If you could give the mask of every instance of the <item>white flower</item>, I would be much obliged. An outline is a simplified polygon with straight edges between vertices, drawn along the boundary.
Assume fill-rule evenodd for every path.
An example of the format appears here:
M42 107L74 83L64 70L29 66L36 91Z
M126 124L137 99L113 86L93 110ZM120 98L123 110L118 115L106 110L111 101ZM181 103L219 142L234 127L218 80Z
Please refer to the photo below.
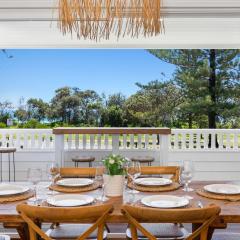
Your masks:
M110 164L114 164L115 162L115 160L114 159L110 159L109 162Z

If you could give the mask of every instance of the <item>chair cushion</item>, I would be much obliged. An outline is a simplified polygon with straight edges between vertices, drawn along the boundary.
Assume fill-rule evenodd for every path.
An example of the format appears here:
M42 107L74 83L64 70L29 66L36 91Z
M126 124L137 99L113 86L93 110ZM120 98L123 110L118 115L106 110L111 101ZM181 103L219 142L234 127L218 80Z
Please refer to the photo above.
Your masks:
M142 223L141 225L148 231L153 235L159 239L183 239L186 237L187 233L187 232L184 228L180 227L176 224L166 223L161 224L159 223L149 223L151 224ZM139 239L143 239L145 238L142 233L138 230L138 235ZM127 237L130 238L131 238L131 232L129 228L128 228L126 232Z
M62 239L60 240L69 239L75 239L78 237L88 229L91 227L91 224L60 224L60 225L48 231L48 234L51 238L56 239ZM97 239L97 230L95 230L89 237L88 239ZM103 238L105 239L107 236L107 232L105 231L104 230Z
M95 160L95 157L89 157L85 156L87 157L84 156L82 157L78 157L72 158L72 161L77 162L91 162Z
M141 162L143 163L152 162L154 161L154 157L144 156L145 157L142 156L138 156L140 157L135 157L131 158L132 161Z
M226 232L228 231L224 232L218 233L217 232L213 234L212 240L240 240L240 233L236 233Z
M10 240L10 237L6 235L0 235L0 240Z

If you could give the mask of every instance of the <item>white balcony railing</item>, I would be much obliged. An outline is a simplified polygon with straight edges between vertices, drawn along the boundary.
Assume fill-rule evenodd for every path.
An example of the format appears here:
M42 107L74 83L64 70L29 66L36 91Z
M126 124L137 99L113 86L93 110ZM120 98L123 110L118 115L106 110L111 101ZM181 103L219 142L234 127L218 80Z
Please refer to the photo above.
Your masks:
M54 140L55 136L52 133L52 129L0 129L0 147L14 147L18 149L19 150L37 150L50 149L54 149Z
M144 133L134 134L129 133L117 134L102 134L98 133L92 134L76 134L69 133L64 135L64 150L76 150L80 149L85 150L103 149L110 150L116 147L123 150L140 149L157 150L160 146L160 139L159 134L148 134ZM214 151L221 150L240 150L240 129L172 129L169 139L169 150L199 150L203 151L205 150L209 151L214 150ZM52 129L0 129L0 147L15 147L20 150L29 150L54 149L55 145L55 136L52 131Z
M170 140L170 150L192 150L209 151L213 150L214 151L221 150L236 151L240 150L240 129L172 129L172 132Z
M79 129L69 129L62 133L60 128L58 134L53 134L53 129L0 129L0 147L17 147L16 160L16 180L26 180L26 172L29 167L36 167L41 168L45 173L46 169L46 164L55 160L59 162L62 166L73 166L72 157L83 155L90 155L95 157L96 161L99 161L107 155L111 153L117 153L130 158L136 156L151 156L155 158L154 165L180 165L182 160L187 159L191 160L195 162L195 178L201 180L240 180L240 176L239 172L240 166L240 129L171 129L171 135L169 129L165 130L151 128L145 129L140 128L136 129L128 128L121 129L117 128L97 128L95 129L85 128ZM5 153L3 156L3 175L4 179L8 179L8 159Z

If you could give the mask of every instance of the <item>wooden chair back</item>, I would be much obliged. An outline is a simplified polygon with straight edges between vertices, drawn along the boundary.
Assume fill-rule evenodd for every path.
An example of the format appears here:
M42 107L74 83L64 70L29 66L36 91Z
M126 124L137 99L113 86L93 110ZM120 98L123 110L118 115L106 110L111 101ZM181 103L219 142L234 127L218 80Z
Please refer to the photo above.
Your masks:
M108 216L113 209L112 204L106 204L93 206L75 207L74 208L68 207L65 208L51 207L33 206L25 204L20 204L17 206L17 210L24 221L28 224L29 230L30 240L37 240L39 235L43 240L53 240L43 232L37 223L93 223L93 225L83 233L76 239L81 240L86 239L93 231L98 230L98 239L103 240L104 225Z
M175 182L179 182L180 168L179 166L143 166L145 167L141 167L141 175L171 175L171 179ZM60 168L60 178L69 177L94 177L96 172L96 168L91 168L87 167L83 168L84 167L79 168L65 167L64 168ZM103 173L103 168L102 171Z
M199 236L200 236L200 240L206 240L207 238L208 230L210 225L216 218L220 212L220 208L215 205L210 205L206 207L202 208L192 208L186 209L188 208L178 209L156 209L144 207L128 205L124 205L122 208L122 212L128 220L130 227L133 240L138 240L137 233L137 229L146 237L151 240L156 240L157 238L144 228L142 226L140 223L198 223L202 225L190 235L185 240L192 240Z
M70 167L63 167L65 168L60 168L60 173L59 171L60 177L94 177L96 172L96 168L92 167L91 168L87 167L74 168ZM102 170L103 172L103 169Z
M141 167L141 175L172 175L171 178L174 182L179 182L180 168L179 166L144 166L146 167Z

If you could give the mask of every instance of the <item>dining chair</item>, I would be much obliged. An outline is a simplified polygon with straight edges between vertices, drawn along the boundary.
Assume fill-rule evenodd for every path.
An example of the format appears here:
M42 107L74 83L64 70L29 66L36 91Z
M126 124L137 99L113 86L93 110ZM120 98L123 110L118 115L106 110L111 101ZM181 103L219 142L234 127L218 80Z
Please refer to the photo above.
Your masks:
M62 169L61 167L59 173L60 177L94 177L96 172L96 168L92 167L91 168L87 167L71 168L73 167L63 167Z
M37 236L41 237L41 239L48 240L56 239L60 240L73 239L81 240L88 239L100 239L98 240L106 239L107 235L104 226L106 219L113 209L112 204L105 204L93 206L73 207L54 207L36 206L24 204L17 205L17 210L24 221L28 224L30 240L38 240ZM54 228L50 229L45 233L40 226L43 223L54 223Z
M144 166L146 167L141 167L141 176L158 175L169 175L171 176L171 180L175 182L179 182L180 171L180 167L178 166Z
M240 238L240 230L239 233L234 233L226 230L226 231L219 233L218 232L214 233L211 240L239 240Z
M220 208L215 205L210 205L203 208L193 208L171 209L156 209L147 207L128 205L124 205L121 210L128 220L129 226L127 230L127 237L134 240L141 239L148 239L152 240L163 239L181 239L192 240L196 238L196 237L200 237L200 240L206 240L210 224L216 219L220 212ZM191 235L185 231L181 232L182 228L178 227L177 223L197 223L202 225L195 230ZM171 229L168 226L166 230L166 224L173 224L177 227ZM173 233L166 231L168 230L174 231ZM154 228L151 227L155 224Z

